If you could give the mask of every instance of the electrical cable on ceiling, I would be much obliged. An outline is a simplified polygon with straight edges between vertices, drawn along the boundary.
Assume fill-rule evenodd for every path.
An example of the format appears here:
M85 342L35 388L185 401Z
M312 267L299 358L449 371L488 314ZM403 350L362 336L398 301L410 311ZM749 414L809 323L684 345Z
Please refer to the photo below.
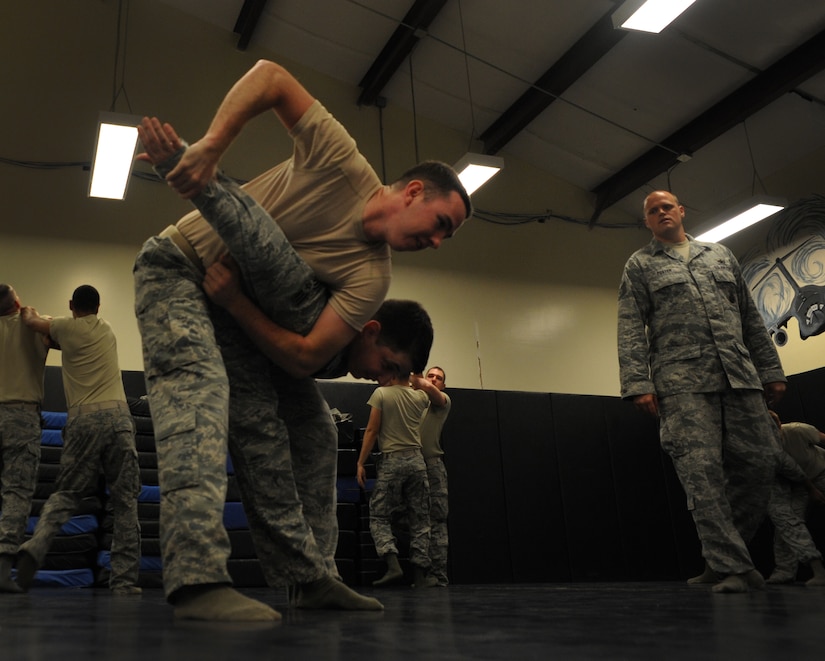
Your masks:
M461 34L468 93L468 99L470 108L471 124L471 129L468 147L468 151L472 151L472 146L476 136L476 129L473 98L472 91L469 67L469 59L467 53L466 38L465 34L463 14L461 0L458 3L459 19Z
M590 223L588 219L579 218L550 212L531 214L488 211L476 208L473 215L482 221L503 226L513 226L534 223L542 224L549 220L556 220L587 227ZM90 169L90 161L79 161L57 162L18 160L0 157L0 163L11 166L45 170L52 170L73 168ZM642 226L641 221L633 223L595 223L592 227L606 229L636 229ZM165 183L163 179L153 172L133 171L132 176L144 180L159 183ZM245 184L245 180L230 177L240 185Z
M386 183L387 179L386 174L386 163L385 148L384 131L383 114L384 104L378 105L379 127L380 154L381 156L381 181Z
M592 224L589 219L579 218L552 212L547 212L536 214L512 213L488 211L475 208L473 216L485 222L499 225L512 226L536 223L542 224L549 220L556 220L572 224L588 227L595 227L605 229L637 229L643 226L642 221L619 223L598 223Z
M418 140L416 105L415 98L414 77L413 73L412 52L408 58L410 80L413 123L415 162L420 163Z
M742 124L744 131L752 168L752 173L751 194L752 196L756 194L756 182L758 181L762 189L763 194L768 194L765 186L757 170L752 146L747 125L747 121L743 121Z
M109 108L110 112L114 112L117 100L121 93L125 99L129 113L133 113L125 84L126 72L126 54L129 17L129 0L119 0L118 7L118 18L117 16L118 27L116 38L115 58L113 69L112 100ZM120 81L120 85L118 88L118 66L119 62L121 71ZM123 43L121 49L121 34Z

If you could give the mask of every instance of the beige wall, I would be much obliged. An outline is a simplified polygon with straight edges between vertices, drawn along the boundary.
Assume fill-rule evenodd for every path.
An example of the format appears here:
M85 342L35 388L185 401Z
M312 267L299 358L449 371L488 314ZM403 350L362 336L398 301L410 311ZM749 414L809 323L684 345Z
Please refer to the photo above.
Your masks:
M22 304L34 306L41 314L53 316L71 316L68 303L75 288L83 284L91 284L97 288L101 296L100 317L110 322L118 340L118 351L121 369L130 370L143 370L140 340L134 313L134 296L131 269L136 251L128 246L45 239L28 239L24 237L2 237L0 244L0 281L11 284L20 296ZM51 351L47 360L49 365L60 365L60 352Z
M446 368L451 387L610 395L618 394L618 369L616 355L616 272L605 272L603 286L539 278L518 277L517 272L523 269L518 239L511 228L478 228L476 233L490 233L491 245L477 257L484 264L484 254L498 255L501 259L488 269L462 270L449 268L448 252L438 267L415 263L415 255L404 255L396 266L390 296L420 300L433 317L436 334L431 359ZM56 315L69 314L68 301L75 286L91 283L102 292L101 316L111 322L117 335L122 370L142 370L142 361L139 336L134 316L131 268L136 249L121 245L7 237L0 242L0 279L16 286L24 303L36 306L42 313ZM825 366L824 335L801 341L793 320L789 328L789 343L778 349L787 373L791 374ZM597 264L584 253L583 263L596 270ZM53 351L48 364L59 365L59 353ZM588 230L574 229L585 237ZM455 250L463 238L456 237Z
M613 290L518 281L494 272L485 274L397 265L390 296L420 300L431 314L437 334L431 357L447 370L451 387L610 394L617 390L615 323L615 294ZM121 369L142 370L142 361L139 336L133 312L134 298L131 271L135 250L127 246L11 237L0 243L0 279L16 287L24 304L34 305L42 314L69 315L68 301L75 286L92 283L102 293L100 316L110 321L117 335ZM60 365L59 352L51 352L49 364Z

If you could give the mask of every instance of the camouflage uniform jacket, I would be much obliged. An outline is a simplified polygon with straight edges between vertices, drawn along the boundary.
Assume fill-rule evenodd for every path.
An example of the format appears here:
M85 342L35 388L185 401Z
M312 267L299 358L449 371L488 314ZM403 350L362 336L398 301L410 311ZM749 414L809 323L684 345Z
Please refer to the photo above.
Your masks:
M674 249L654 239L645 247L634 253L626 263L619 291L618 310L618 342L622 398L629 398L648 393L664 396L680 393L720 392L726 389L762 389L764 383L786 381L778 355L742 276L738 262L728 248L719 244L696 242L690 236L690 260L682 260Z

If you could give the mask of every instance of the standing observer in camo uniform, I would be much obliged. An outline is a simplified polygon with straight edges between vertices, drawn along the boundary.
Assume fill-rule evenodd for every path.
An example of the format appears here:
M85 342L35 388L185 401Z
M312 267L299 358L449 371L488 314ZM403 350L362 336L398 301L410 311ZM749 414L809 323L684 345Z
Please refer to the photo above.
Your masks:
M659 417L661 444L671 457L687 497L707 565L705 573L690 582L718 582L712 589L716 592L742 592L764 586L764 578L756 571L746 545L764 518L777 467L778 439L765 402L776 403L785 390L785 377L776 351L732 253L723 245L696 242L683 231L684 209L673 194L659 190L647 196L644 203L645 225L654 233L650 244L634 253L626 263L619 292L618 342L622 398L632 399L639 410Z
M141 544L137 508L140 485L140 472L135 441L135 426L126 399L118 360L116 339L110 324L97 316L100 304L99 292L89 284L75 288L70 303L72 317L42 318L33 308L25 308L22 313L26 325L51 339L62 352L62 376L68 410L67 421L62 433L63 443L59 473L54 490L43 507L32 538L21 546L18 557L17 582L24 590L28 590L38 569L43 563L52 541L62 527L78 509L84 496L97 488L100 473L105 477L113 510L113 535L111 545L111 569L109 586L113 593L120 595L136 595L141 593L138 583Z
M403 578L403 572L398 560L398 549L391 523L394 514L406 512L410 538L410 560L414 570L414 587L434 587L437 580L428 575L430 566L429 555L429 484L421 444L420 430L422 417L428 405L434 401L443 401L443 394L429 381L418 375L393 378L389 385L377 388L368 400L371 410L357 464L357 481L363 489L366 484L365 463L377 442L381 452L377 468L377 478L369 500L370 531L378 553L387 563L387 570L384 576L373 582L374 587L399 583Z
M0 592L21 592L20 588L11 578L11 570L17 548L23 541L36 485L40 453L42 421L40 412L44 391L43 379L48 349L42 336L29 329L22 321L20 299L9 284L0 284L0 499Z
M440 392L441 396L433 398L423 417L420 430L422 450L427 469L430 495L430 540L428 553L431 565L430 573L441 587L448 586L447 564L449 539L447 522L449 509L448 496L448 477L443 458L444 452L441 439L442 430L451 409L451 400L444 390L446 377L445 372L441 367L431 366L424 377Z

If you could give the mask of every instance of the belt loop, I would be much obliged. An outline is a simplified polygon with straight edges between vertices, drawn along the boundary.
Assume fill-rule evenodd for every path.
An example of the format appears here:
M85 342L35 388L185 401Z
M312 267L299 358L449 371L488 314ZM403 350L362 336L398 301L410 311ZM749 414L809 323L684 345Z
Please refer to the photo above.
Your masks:
M184 256L200 271L204 274L205 270L202 261L191 244L175 225L168 225L158 236L161 238L169 238L179 249Z

